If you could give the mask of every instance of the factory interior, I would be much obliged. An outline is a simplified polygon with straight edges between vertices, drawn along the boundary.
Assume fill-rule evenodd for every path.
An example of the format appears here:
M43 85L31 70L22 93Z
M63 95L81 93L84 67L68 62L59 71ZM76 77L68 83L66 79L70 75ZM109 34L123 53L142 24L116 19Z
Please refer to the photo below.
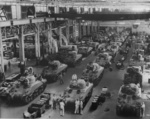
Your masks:
M27 119L150 119L150 33L150 0L0 0L0 118Z

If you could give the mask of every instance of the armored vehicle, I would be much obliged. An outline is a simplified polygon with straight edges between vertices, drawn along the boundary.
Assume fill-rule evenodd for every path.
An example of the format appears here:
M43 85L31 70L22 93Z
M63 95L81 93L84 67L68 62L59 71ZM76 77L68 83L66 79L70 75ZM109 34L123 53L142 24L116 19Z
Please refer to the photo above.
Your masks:
M41 77L42 76L36 77L33 75L33 69L31 68L29 68L31 72L28 72L25 76L21 76L18 80L5 84L7 83L2 84L2 86L0 88L0 97L1 97L7 101L11 103L12 102L17 102L15 103L21 102L19 103L27 104L33 100L45 90L46 86L46 80Z
M104 67L100 66L99 65L99 70L98 68L97 72L94 72L88 69L85 69L82 74L82 78L85 80L89 81L89 82L94 84L94 86L98 85L103 76L104 72Z
M120 88L119 92L118 97L116 108L116 114L119 115L133 115L139 118L141 118L143 115L145 106L144 108L144 104L145 105L141 98L140 99L141 95L141 88L139 88L139 86L135 84L132 83L127 85L122 85Z
M60 63L58 60L55 60L48 65L50 66L45 67L42 72L42 74L41 74L43 78L47 79L47 82L53 82L57 81L58 77L60 74L64 74L67 70L67 67L69 67L65 64Z
M85 80L81 79L77 79L79 80L71 80L69 87L67 87L67 88L64 92L63 96L65 101L65 108L66 106L65 110L68 111L72 111L70 112L74 113L75 105L75 101L78 99L83 101L83 108L84 108L91 97L92 96L93 88L93 84L87 81L86 83Z
M111 62L112 58L113 57L108 54L110 53L105 52L104 53L100 53L96 58L94 61L95 62L99 64L101 66L107 68L108 63Z
M50 95L50 93L44 93L40 96L40 100L36 101L38 102L33 103L28 107L27 112L26 110L23 114L23 117L28 119L31 118L33 119L34 118L42 117L41 116L44 112L45 114L46 109L50 108L49 107Z
M82 54L76 54L78 53L74 51L70 51L69 53L68 51L68 56L65 58L63 62L69 65L70 66L76 66L77 63L81 62L82 58Z
M70 66L74 66L82 60L82 54L78 54L78 50L77 45L67 45L69 46L65 46L61 47L61 49L59 53L58 54L58 60L59 60L64 63Z
M79 49L78 53L84 55L82 56L86 56L90 55L93 49L93 48L88 46L84 44L80 44L78 47L78 51Z

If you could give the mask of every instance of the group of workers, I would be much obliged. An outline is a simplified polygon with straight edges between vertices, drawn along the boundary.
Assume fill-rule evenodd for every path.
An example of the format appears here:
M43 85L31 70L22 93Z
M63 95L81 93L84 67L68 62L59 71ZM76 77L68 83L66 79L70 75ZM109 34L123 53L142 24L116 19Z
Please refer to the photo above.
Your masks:
M49 106L50 104L51 109L55 110L59 109L60 115L60 116L64 116L65 112L65 107L66 101L64 97L60 95L58 96L54 94L51 94L51 98L49 102ZM75 108L74 113L77 114L83 114L83 103L82 99L76 99L74 103L75 103Z

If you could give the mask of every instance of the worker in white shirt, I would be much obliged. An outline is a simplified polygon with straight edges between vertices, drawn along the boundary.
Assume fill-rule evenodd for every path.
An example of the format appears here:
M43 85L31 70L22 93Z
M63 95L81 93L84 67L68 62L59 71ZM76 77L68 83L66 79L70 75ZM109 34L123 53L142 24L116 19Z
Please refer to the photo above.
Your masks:
M100 66L96 63L93 63L93 72L97 72Z
M64 109L65 106L65 102L64 104L63 100L60 100L60 116L64 116L64 112L65 108Z
M93 71L93 72L97 72L100 66L96 63L95 62L93 63L94 62L89 62L88 67L91 67L89 69Z
M80 113L82 116L83 112L83 102L81 98L79 102Z
M78 98L75 102L75 109L74 113L77 114L75 113L79 113L79 107L80 103Z
M145 116L145 103L143 101L141 105L142 109L141 107L142 111L141 109L142 113L141 117L143 117Z

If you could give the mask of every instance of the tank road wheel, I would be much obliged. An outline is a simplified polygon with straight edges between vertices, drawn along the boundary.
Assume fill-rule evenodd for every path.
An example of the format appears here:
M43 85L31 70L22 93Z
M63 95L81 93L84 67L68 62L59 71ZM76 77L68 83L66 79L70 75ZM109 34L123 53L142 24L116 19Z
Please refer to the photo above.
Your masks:
M31 102L31 97L29 96L25 96L23 99L25 104L29 104L27 103Z

